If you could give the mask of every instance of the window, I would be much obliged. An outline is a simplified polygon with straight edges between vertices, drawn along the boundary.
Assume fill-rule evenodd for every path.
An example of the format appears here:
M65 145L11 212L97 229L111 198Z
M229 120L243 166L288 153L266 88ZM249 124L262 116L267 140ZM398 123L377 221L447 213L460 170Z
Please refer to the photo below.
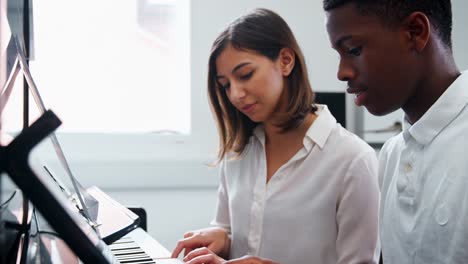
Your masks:
M42 0L33 2L34 36L34 57L30 64L32 73L46 106L54 111L63 122L60 132L134 133L145 132L165 132L177 134L190 134L190 67L189 0L99 0L65 1ZM9 123L6 127L20 129L23 123L17 117L22 116L20 107L5 108L5 122ZM21 97L21 89L16 88L11 100L21 102L13 97ZM37 111L35 107L31 107L31 111Z
M189 0L86 0L77 2L42 0L33 2L34 32L34 46L33 59L30 63L32 74L47 108L52 109L64 123L56 132L66 156L76 177L85 185L93 185L122 188L157 186L180 183L198 186L207 183L191 178L187 171L206 174L206 161L212 161L212 153L217 141L206 98L203 92L190 92L193 86L190 72L191 62L190 11ZM8 132L18 132L22 126L22 79L20 74L3 114L3 128ZM41 159L48 163L58 175L62 169L49 141L40 150ZM30 118L33 122L39 114L34 102L30 97ZM199 90L203 85L204 77L195 85ZM217 178L213 177L207 180L210 184ZM207 74L196 71L196 75L203 76Z

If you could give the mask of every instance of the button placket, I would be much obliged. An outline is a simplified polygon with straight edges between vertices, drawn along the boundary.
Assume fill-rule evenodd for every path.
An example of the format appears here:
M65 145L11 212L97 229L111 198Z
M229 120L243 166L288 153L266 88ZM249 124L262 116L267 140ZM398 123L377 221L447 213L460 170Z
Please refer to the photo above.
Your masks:
M264 210L266 190L266 160L263 160L263 167L260 172L255 184L254 191L252 199L253 199L252 204L250 218L250 227L248 239L249 247L249 254L257 255L259 247L260 239L262 232Z
M407 142L407 148L402 151L400 159L399 171L396 184L399 201L404 203L407 206L413 207L415 204L416 181L415 176L415 156L413 150L412 142Z
M251 249L251 253L256 255L258 252L261 234L262 234L262 230L264 210L264 206L265 188L261 188L255 191L252 207L251 216L251 222L250 224L251 228L249 234L249 244Z

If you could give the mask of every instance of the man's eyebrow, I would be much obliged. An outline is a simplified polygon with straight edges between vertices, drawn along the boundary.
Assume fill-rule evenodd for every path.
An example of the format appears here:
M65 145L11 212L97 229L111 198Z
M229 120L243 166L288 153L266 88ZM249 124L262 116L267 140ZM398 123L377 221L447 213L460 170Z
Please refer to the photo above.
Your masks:
M234 67L232 71L231 71L233 74L238 70L244 66L251 64L250 62L243 62L245 63L241 63ZM218 79L223 78L225 77L223 75L219 75L215 77Z
M351 35L348 35L344 36L338 39L335 43L335 47L339 47L342 46L343 42L344 42L352 38L352 36Z

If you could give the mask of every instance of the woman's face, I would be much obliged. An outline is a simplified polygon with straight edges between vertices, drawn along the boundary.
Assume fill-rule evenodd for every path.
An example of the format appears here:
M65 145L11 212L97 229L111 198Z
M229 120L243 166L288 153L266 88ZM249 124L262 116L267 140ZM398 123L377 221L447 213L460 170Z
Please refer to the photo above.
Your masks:
M279 58L275 61L270 60L269 58L252 51L238 50L229 45L221 52L216 61L217 79L220 89L224 89L230 102L240 111L255 122L263 122L272 123L275 117L274 114L285 110L287 105L288 97L286 86L286 78L290 72L286 70L280 54Z

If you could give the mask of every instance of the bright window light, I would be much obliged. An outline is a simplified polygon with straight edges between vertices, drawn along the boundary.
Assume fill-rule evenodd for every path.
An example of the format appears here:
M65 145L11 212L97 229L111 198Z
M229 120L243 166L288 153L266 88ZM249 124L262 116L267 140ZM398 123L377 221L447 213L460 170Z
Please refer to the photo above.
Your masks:
M52 109L62 120L61 132L135 133L146 132L184 134L190 134L190 63L189 0L92 0L72 1L42 0L34 2L34 57L30 64L33 76L47 108ZM8 126L21 128L20 112L9 115L16 118L5 118L18 124ZM21 91L11 96L21 96ZM21 111L20 107L14 107L15 111ZM37 111L33 106L32 112ZM10 98L14 101L22 101Z

